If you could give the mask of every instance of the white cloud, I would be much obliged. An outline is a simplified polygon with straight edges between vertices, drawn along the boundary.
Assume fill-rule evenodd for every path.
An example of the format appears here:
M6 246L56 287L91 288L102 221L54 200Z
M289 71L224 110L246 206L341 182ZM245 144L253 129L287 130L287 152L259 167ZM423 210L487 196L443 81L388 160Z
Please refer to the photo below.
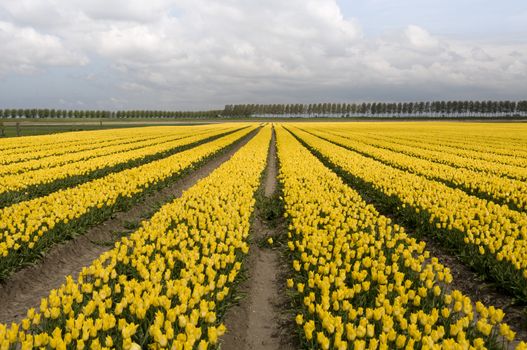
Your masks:
M154 62L158 61L158 59L165 45L169 46L167 38L161 33L153 32L148 26L142 25L134 25L125 27L113 26L107 31L103 32L98 35L98 42L96 46L100 54L107 57L134 61L135 60L150 60Z
M103 20L110 21L133 21L146 23L151 22L156 22L160 17L165 16L171 7L173 2L168 0L150 0L146 2L143 0L88 0L69 0L67 6L77 10L85 14L90 18L97 21Z
M87 59L81 55L75 53L65 48L61 40L57 37L52 35L42 34L29 27L22 27L16 26L11 23L0 21L0 51L2 54L0 60L0 74L8 72L23 73L31 73L37 71L40 67L51 66L82 65L87 63Z
M407 38L412 46L418 49L430 50L439 48L440 44L439 41L424 29L418 26L414 25L409 25L404 31Z
M120 101L130 101L193 106L252 101L259 102L326 100L337 90L336 96L356 95L361 91L373 91L372 100L383 92L390 100L391 92L400 90L418 91L423 87L464 87L467 91L474 87L512 91L526 84L527 43L503 44L455 40L434 35L422 27L410 24L377 37L364 36L358 20L344 18L335 0L270 0L265 2L253 0L154 0L147 2L140 0L4 0L0 6L0 48L14 54L0 57L0 74L8 72L30 72L46 66L83 65L90 56L108 63L115 74L113 85ZM95 83L98 77L96 72L89 72L83 83ZM110 107L116 103L109 100Z

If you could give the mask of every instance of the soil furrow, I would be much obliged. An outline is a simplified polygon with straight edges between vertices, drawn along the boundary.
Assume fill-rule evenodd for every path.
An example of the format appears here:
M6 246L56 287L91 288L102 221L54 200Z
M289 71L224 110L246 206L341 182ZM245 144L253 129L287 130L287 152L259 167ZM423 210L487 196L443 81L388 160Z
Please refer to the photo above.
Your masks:
M272 199L275 194L277 186L277 168L275 136L273 132L265 176L260 190L265 198L261 198L256 206L254 218L251 229L252 236L251 240L250 253L245 263L245 272L248 278L241 283L237 290L238 294L242 297L239 303L230 308L226 315L225 322L228 330L221 342L221 349L254 349L259 350L292 349L290 333L281 326L287 322L287 316L282 310L282 306L287 303L282 281L280 259L278 251L270 247L268 237L278 241L278 237L284 228L273 224L270 220L275 219L266 214L266 206L272 205Z
M130 233L139 226L141 221L147 219L157 211L161 205L181 196L184 191L191 187L201 179L207 176L229 158L252 138L260 130L258 129L246 136L225 151L215 156L198 168L166 187L145 196L143 200L125 211L115 213L112 218L92 227L84 234L63 243L54 246L47 251L46 255L33 266L29 266L13 274L0 285L0 323L18 322L26 315L27 309L32 307L39 308L40 300L48 295L50 290L60 287L65 281L66 276L71 275L76 279L83 267L87 266L103 253L113 248L115 242L123 236Z

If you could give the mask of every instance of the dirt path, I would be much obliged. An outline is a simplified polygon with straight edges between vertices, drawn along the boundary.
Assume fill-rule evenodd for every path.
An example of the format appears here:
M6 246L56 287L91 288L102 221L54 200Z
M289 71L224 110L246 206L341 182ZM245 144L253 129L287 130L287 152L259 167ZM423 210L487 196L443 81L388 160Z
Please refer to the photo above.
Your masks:
M171 185L146 196L144 200L135 205L127 211L115 213L111 219L90 228L85 234L51 248L39 262L15 273L6 281L0 285L0 323L19 322L25 315L28 308L39 306L41 298L47 297L51 289L57 288L65 282L65 276L71 275L76 279L80 271L103 253L111 249L114 243L124 234L128 234L138 227L141 221L153 215L160 205L181 196L183 192L208 175L228 159L257 133L252 131L248 136L226 152L215 157L194 171L178 180Z
M252 228L252 240L249 255L246 262L246 271L248 278L238 287L238 293L246 296L238 304L233 306L227 313L225 321L228 331L223 338L221 344L221 349L252 350L295 349L290 343L291 337L282 325L288 322L280 307L286 303L282 285L286 284L281 280L280 272L279 253L275 250L268 247L267 237L277 237L282 228L274 227L263 219L260 210L256 209L256 213ZM270 149L263 190L265 197L270 198L276 190L277 184L277 168L275 138L274 132Z
M275 134L273 130L273 133L267 162L268 162L266 171L264 191L264 195L268 198L272 196L276 190L277 184L278 169L277 165L276 144Z

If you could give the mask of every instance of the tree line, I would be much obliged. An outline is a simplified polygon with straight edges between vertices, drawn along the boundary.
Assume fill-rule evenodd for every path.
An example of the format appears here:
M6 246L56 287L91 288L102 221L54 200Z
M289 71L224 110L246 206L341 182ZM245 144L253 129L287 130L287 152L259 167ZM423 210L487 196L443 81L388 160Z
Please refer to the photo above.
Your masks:
M0 118L71 118L118 119L149 118L209 118L216 117L222 113L222 110L196 111L166 111L144 110L127 110L117 111L95 110L73 110L51 109L0 109Z
M352 103L329 103L307 104L248 104L226 105L222 115L227 116L289 116L312 117L405 117L409 116L426 117L474 117L527 116L527 101L428 101L426 102L400 102L396 103L376 102Z
M521 101L438 101L389 103L385 102L341 103L289 104L242 104L226 105L223 110L193 111L126 110L111 111L103 110L74 110L52 109L0 109L0 118L77 118L114 119L155 118L206 118L229 117L272 117L276 116L291 117L438 117L519 117L527 117L527 100Z

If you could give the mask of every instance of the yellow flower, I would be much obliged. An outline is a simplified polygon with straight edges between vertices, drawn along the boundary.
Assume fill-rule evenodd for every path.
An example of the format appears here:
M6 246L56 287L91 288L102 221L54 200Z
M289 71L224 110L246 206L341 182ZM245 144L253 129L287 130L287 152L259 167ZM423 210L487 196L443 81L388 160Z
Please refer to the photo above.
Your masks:
M139 350L141 349L140 345L134 342L132 342L130 347L129 350Z
M297 314L296 318L295 316L295 320L297 324L298 325L302 325L304 321L303 319L303 315L301 314Z
M303 327L304 328L304 332L307 340L311 340L313 337L313 332L315 329L315 325L313 321L311 320L305 323Z

